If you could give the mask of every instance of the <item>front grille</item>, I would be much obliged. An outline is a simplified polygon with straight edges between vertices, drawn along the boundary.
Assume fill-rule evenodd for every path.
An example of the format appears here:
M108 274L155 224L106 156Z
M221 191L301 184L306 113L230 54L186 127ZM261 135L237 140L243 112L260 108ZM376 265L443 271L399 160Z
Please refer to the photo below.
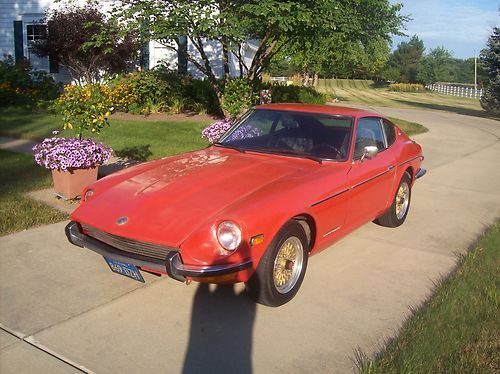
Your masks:
M88 235L96 239L122 251L156 259L165 260L168 253L172 251L178 251L178 248L164 246L147 242L139 241L113 235L86 225L82 226Z

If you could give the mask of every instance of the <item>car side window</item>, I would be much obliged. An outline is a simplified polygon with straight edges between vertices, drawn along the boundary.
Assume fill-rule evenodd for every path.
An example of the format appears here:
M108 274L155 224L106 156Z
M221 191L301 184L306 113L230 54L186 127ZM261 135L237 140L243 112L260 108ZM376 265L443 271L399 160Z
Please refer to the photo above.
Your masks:
M396 137L396 133L394 125L388 121L384 120L383 121L384 131L386 136L387 142L387 147L390 147L395 141Z
M381 123L380 119L376 118L359 118L356 130L355 146L353 158L358 160L363 154L364 147L369 146L375 146L381 151L386 148L385 143L384 134L382 130Z

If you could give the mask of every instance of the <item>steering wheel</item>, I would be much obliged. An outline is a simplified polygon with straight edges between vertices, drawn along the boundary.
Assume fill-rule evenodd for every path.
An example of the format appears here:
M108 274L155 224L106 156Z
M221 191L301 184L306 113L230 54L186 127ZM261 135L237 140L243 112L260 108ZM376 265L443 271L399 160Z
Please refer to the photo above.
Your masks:
M337 158L337 156L343 157L343 153L339 149L334 146L330 144L323 143L318 145L314 146L311 151L311 154L321 157L325 157L325 155L329 157L326 158L330 158L331 151L335 151L335 158Z

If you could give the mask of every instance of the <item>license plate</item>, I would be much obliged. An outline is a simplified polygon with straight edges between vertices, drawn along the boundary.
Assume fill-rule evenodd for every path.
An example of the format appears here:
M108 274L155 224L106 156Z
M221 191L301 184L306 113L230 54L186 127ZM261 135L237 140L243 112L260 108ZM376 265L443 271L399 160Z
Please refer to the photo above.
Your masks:
M111 270L116 273L133 279L140 282L145 283L145 282L137 267L131 264L124 263L108 258L104 257Z

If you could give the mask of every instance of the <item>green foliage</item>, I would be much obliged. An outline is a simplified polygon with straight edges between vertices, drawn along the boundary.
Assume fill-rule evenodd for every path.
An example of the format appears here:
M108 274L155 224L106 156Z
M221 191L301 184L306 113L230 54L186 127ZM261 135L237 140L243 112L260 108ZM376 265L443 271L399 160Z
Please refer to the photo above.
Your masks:
M431 50L430 53L423 57L417 75L417 80L429 84L439 82L454 82L453 61L452 53L443 47L438 47Z
M424 86L425 85L420 84L402 83L394 83L396 84L391 84L389 85L389 89L390 91L399 92L425 92L426 90Z
M51 76L44 72L35 72L30 76L31 67L27 64L15 64L11 58L4 61L0 61L0 107L29 105L32 106L42 100L46 101L51 100L57 97L59 92L59 87L54 81Z
M53 103L53 109L63 117L64 129L75 129L78 136L81 138L84 131L89 131L92 133L98 133L105 127L109 125L109 117L114 108L111 99L111 91L106 85L92 84L88 84L84 87L72 85L67 85L63 94Z
M306 4L314 13L322 16L312 18L310 22L295 32L294 37L283 41L280 54L291 59L294 64L301 67L303 72L310 74L324 72L326 76L363 77L374 76L387 61L389 53L388 42L390 34L398 34L400 26L408 19L400 14L401 4L392 4L384 0L370 0L361 2L358 7L333 1L313 2Z
M492 34L489 38L487 44L487 48L482 50L480 58L482 66L488 77L488 83L483 96L480 102L482 107L487 111L496 114L500 114L500 27L495 27Z
M258 100L258 94L252 92L251 86L247 80L240 78L227 81L224 89L224 93L222 105L223 110L229 114L232 119L237 116L243 111L256 104Z
M416 83L421 60L424 52L424 45L422 40L421 40L415 35L407 42L401 42L391 56L386 67L391 71L392 76L397 69L399 73L395 81L403 83ZM388 79L385 75L384 78Z
M135 98L135 102L141 109L141 114L145 114L166 111L168 106L167 101L169 97L169 88L167 82L160 79L154 71L137 71L122 76L115 80L115 87L120 87L120 90L124 92L128 92ZM126 110L127 106L123 105L122 108Z
M223 90L229 79L229 52L233 52L242 69L240 78L247 77L252 91L258 86L262 72L279 50L283 51L284 58L296 58L300 66L311 66L312 71L318 72L323 63L337 53L340 47L344 47L352 43L361 43L365 46L373 39L387 39L391 33L396 33L405 18L399 15L400 4L392 5L386 0L364 0L355 6L348 2L331 1L253 0L220 1L210 0L160 0L152 2L145 2L141 0L123 0L114 12L115 16L122 20L132 29L141 31L145 37L162 41L166 47L180 53L206 76L216 96L216 106L220 113L222 108ZM222 46L224 76L222 85L218 82L210 60L210 56L203 41L208 39L218 41ZM256 39L261 42L256 49L251 63L244 67L243 51L247 48L247 39ZM178 35L186 35L194 50L184 51L178 47Z
M264 87L272 90L272 102L279 103L296 103L319 104L324 104L330 99L330 95L323 93L321 93L310 87L299 86L289 85L291 86L279 85L273 85Z
M147 114L160 112L177 113L188 111L203 112L213 114L217 114L216 96L209 82L180 76L161 66L158 70L139 71L119 76L109 82L113 92L116 96L114 102L116 107L123 111L138 114Z

